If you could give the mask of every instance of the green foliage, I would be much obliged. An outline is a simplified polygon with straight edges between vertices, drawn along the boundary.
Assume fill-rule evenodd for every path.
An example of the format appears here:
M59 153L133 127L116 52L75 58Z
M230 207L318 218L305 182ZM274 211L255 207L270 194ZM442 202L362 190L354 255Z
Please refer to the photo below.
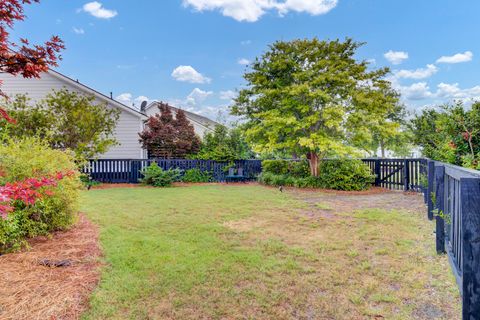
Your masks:
M251 143L255 151L261 153L269 153L277 151L300 155L306 155L309 159L312 175L318 175L318 160L328 157L356 154L373 140L372 129L387 117L397 103L398 97L394 94L390 83L384 79L389 70L385 68L372 70L366 61L357 61L355 55L361 44L349 39L343 41L322 41L315 39L309 40L279 41L270 46L269 50L251 64L250 69L244 76L248 87L240 92L231 111L235 115L246 118L245 132L247 141Z
M263 160L262 163L262 172L266 172L271 173L277 175L289 175L294 177L301 178L308 177L310 174L308 164L308 162L304 160L299 161L279 160Z
M231 129L221 125L215 126L214 133L209 132L205 134L200 150L197 155L193 156L195 159L212 160L223 162L227 162L237 160L242 160L254 158L254 155L244 138L239 128Z
M10 135L17 138L28 137L38 137L43 141L47 141L50 147L61 150L69 149L74 151L77 159L93 158L106 152L111 147L117 144L113 134L119 118L119 111L104 104L97 104L94 96L85 96L78 93L63 89L51 93L43 100L34 105L30 101L27 96L21 95L7 102L6 108L11 116L18 122L14 125L9 125L8 130Z
M182 176L182 181L188 183L205 183L210 182L212 181L212 177L211 173L203 171L197 168L193 168L195 169L190 169L185 171L183 178Z
M184 158L192 154L197 154L201 143L200 139L195 133L193 125L189 122L183 110L176 109L175 118L172 112L172 107L165 103L158 103L159 112L148 119L146 126L143 132L139 133L140 141L142 145L148 152L150 157L171 159L172 158Z
M89 189L90 188L94 186L97 186L101 184L100 182L93 180L92 180L88 174L81 174L79 178L80 178L80 182L82 183L84 187Z
M290 186L302 188L320 188L350 191L357 191L369 189L373 183L375 179L371 172L369 167L360 160L348 159L335 159L333 160L324 160L320 165L319 171L321 175L314 177L309 175L308 165L306 161L269 160L262 163L263 167L263 172L259 178L259 182L269 185L278 186Z
M53 231L67 228L74 222L78 207L78 192L81 186L78 176L61 180L51 196L46 196L37 201L35 205L19 209L9 214L6 220L0 219L0 252L15 250L24 245L26 238L41 235L46 235ZM10 182L20 181L30 178L40 178L53 175L58 172L76 171L73 154L51 149L44 143L34 138L25 138L20 140L10 140L0 145L0 185Z
M368 166L360 160L352 159L336 159L334 160L327 160L322 162L320 166L320 177L323 185L330 189L352 191L356 191L369 189L375 180L375 177Z
M410 124L413 134L414 142L421 147L424 155L429 158L436 160L476 169L480 169L480 103L474 103L470 109L466 109L460 101L452 105L444 105L437 109L428 109L417 115L412 120Z
M139 181L145 185L150 185L156 187L169 187L175 182L179 182L182 172L178 169L174 169L164 170L158 166L157 162L153 162L151 165L143 169L141 173L144 177Z

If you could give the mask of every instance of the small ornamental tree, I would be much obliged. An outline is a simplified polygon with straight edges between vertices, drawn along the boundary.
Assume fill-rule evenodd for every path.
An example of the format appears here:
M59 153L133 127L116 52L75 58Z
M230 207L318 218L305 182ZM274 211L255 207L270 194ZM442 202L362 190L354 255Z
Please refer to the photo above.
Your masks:
M188 155L194 154L198 152L201 143L199 138L195 133L193 125L188 120L182 110L178 110L174 119L171 107L165 103L159 103L159 112L147 120L146 126L143 132L139 133L141 143L144 149L148 150L150 157L171 159L172 158L184 158Z
M93 158L104 153L112 146L117 144L114 133L119 117L120 112L113 108L108 108L106 104L97 103L94 96L87 96L65 89L49 93L46 98L35 105L31 105L27 96L20 95L7 103L7 112L17 120L17 124L9 128L9 134L13 137L19 138L28 137L37 137L48 143L51 148L62 150L68 149L74 151L78 160Z
M60 59L59 52L64 49L64 42L57 36L53 36L50 40L45 42L44 45L30 45L28 40L24 38L20 39L20 44L14 42L9 39L9 29L13 28L14 24L25 19L24 9L24 5L34 2L39 2L39 0L0 0L0 71L14 75L20 75L26 78L38 78L42 72L47 71L50 66L57 66L58 59ZM4 109L0 107L0 118L4 118L9 122L13 123L15 122L7 113ZM5 95L0 88L0 95Z

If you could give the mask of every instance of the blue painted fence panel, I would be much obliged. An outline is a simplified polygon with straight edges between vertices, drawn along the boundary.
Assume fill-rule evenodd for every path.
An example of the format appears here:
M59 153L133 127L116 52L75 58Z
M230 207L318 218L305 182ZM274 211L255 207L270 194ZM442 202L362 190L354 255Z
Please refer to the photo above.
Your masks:
M84 166L83 172L90 175L91 179L104 183L138 183L142 177L141 172L143 169L155 162L164 170L175 169L179 169L183 171L196 168L204 172L208 172L212 175L214 182L222 182L226 181L226 176L232 163L224 162L218 162L210 160L163 159L154 159L144 160L132 159L128 160L112 159L100 159L98 160L91 160ZM237 169L242 167L245 177L249 180L254 180L261 173L262 169L261 160L239 160L234 162L233 167Z

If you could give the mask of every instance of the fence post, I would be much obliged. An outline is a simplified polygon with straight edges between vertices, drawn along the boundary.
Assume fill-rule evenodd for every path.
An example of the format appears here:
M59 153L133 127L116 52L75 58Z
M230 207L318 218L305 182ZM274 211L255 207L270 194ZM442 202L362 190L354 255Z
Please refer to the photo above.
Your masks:
M434 182L435 176L434 178L435 172L435 162L431 160L428 160L428 178L427 197L428 219L433 221L433 207L432 194L434 191L433 186L434 188Z
M381 160L379 159L375 159L375 186L380 186L381 182L380 171L381 173Z
M435 166L435 200L436 198L435 208L440 212L445 213L445 166ZM436 248L437 254L442 254L446 253L445 248L445 225L444 218L437 214L435 217L436 223Z
M462 274L462 286L463 292L462 296L463 304L463 319L475 320L480 318L480 225L480 179L476 178L461 178L460 183L461 223L463 236L461 240L463 244L462 257L463 255Z
M408 191L409 190L410 178L410 174L409 165L410 161L407 159L405 159L404 162L404 182L403 180L404 186L404 191Z

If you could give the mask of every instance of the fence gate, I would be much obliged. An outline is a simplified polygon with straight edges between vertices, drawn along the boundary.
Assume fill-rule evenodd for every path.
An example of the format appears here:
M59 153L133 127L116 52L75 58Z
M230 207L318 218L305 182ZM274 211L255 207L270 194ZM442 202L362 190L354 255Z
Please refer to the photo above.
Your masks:
M419 192L424 192L426 183L424 182L427 170L427 159L363 159L363 162L367 164L375 175L376 177L375 186L381 187L394 190L414 191Z

